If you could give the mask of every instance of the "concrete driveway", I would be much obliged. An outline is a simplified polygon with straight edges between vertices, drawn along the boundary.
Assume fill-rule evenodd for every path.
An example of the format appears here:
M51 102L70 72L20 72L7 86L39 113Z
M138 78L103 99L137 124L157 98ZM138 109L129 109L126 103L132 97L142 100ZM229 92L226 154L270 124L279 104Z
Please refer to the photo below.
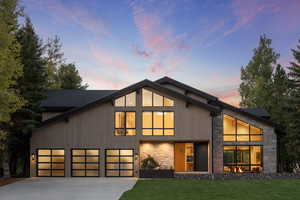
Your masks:
M3 200L115 200L119 199L123 192L129 190L133 187L136 182L137 178L32 178L1 187L0 188L0 199Z

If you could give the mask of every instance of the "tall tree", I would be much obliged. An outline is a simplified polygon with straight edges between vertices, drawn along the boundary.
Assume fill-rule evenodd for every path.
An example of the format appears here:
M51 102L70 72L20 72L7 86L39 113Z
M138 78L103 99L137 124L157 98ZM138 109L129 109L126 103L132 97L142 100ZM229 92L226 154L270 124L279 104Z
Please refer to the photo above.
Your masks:
M9 149L11 153L10 162L11 173L16 176L17 166L23 165L23 169L20 169L22 175L24 176L29 173L29 157L30 159L29 150L29 141L32 130L39 125L41 118L41 109L40 104L42 99L45 97L44 94L47 87L47 70L45 62L42 56L43 54L43 47L41 41L35 32L33 26L28 17L27 17L24 25L19 30L17 34L17 39L21 45L21 61L23 64L23 76L17 79L17 85L20 90L20 93L27 102L25 106L15 112L12 117L11 133L9 139Z
M48 40L44 48L45 48L45 57L47 65L48 75L48 79L47 77L48 83L48 88L51 89L58 89L61 87L59 81L57 74L58 73L58 69L60 66L60 65L64 63L64 57L63 59L64 54L61 49L62 47L62 45L58 36L53 37L55 38L48 38Z
M300 165L300 45L299 45L295 48L297 49L292 49L292 51L295 61L291 62L291 66L287 69L289 69L289 76L291 87L291 93L290 104L292 107L290 115L289 127L287 137L287 141L286 146L288 150L289 154L292 158L292 167L295 167L296 164ZM300 39L299 42L300 44Z
M22 65L19 58L20 56L20 46L16 39L16 34L18 27L18 18L21 14L23 10L19 8L18 0L0 0L0 156L3 156L0 160L4 161L3 166L6 177L10 175L5 173L9 172L7 162L8 158L7 145L7 127L4 122L8 122L10 120L11 114L21 107L24 103L24 101L19 94L17 87L15 87L16 81L14 81L22 75Z
M58 71L58 77L62 89L85 89L89 86L87 84L83 85L82 82L82 78L81 78L77 69L74 63L70 63L72 64L62 64Z
M241 77L242 83L240 84L241 106L244 107L258 107L266 109L268 111L270 111L270 101L272 90L272 77L274 65L275 65L279 56L271 47L271 39L268 39L264 34L260 39L258 47L254 49L254 54L247 66L241 68Z

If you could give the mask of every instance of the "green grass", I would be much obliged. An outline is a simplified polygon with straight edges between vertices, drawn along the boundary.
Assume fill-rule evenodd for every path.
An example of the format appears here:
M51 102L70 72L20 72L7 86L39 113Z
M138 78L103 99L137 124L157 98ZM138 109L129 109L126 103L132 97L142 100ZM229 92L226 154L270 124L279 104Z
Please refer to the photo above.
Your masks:
M133 188L134 189L128 191L123 194L120 200L295 200L300 199L300 180L293 179L285 180L224 180L226 181L217 180L213 181L209 180L190 180L168 179L162 180L161 178L156 180L139 180Z

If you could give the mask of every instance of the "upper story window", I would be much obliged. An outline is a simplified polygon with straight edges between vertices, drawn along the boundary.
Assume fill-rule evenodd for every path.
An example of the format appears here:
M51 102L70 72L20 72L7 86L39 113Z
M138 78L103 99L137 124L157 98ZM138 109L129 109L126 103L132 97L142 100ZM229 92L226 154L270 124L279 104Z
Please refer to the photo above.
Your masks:
M143 89L142 90L142 103L143 107L169 107L174 106L174 101L168 98L157 94L149 90Z
M225 141L261 141L263 140L263 136L262 129L256 127L247 123L227 115L224 115L223 120L224 142Z
M161 112L144 111L142 114L142 131L143 135L160 135L158 136L167 135L174 135L174 112L167 111Z
M122 111L118 112L115 112L115 135L117 136L121 136L136 135L136 113L131 111Z
M135 107L136 105L136 92L131 92L133 93L130 93L115 100L115 104L114 102L115 107Z

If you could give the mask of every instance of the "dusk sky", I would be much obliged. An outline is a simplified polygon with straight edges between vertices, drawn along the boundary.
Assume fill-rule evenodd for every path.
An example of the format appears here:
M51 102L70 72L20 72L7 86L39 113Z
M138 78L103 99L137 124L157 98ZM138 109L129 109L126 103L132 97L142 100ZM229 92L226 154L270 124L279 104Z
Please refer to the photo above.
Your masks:
M258 44L259 36L264 33L273 40L273 46L280 55L279 63L285 66L292 60L290 48L295 48L300 37L300 0L80 0L22 0L25 11L31 18L37 32L44 40L55 35L60 37L67 62L75 62L84 81L89 84L89 89L119 89L147 78L153 80L167 76L218 96L225 101L236 105L238 101L238 89L240 81L240 68L247 64L253 54L253 50Z

